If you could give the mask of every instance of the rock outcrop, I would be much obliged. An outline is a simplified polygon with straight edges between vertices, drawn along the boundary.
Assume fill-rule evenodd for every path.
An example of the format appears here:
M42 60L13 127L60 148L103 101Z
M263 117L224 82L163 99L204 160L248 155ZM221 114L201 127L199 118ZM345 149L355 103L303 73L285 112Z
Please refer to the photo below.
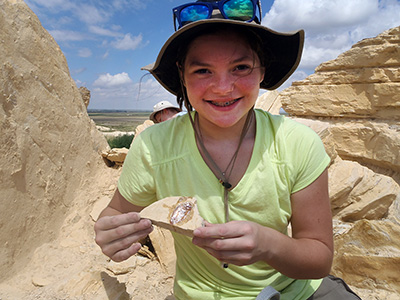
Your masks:
M90 92L86 87L80 87L79 90L80 94L81 92L82 99L86 108L87 108L90 102L91 93Z
M84 185L93 181L104 165L98 153L108 147L106 140L96 129L94 124L88 116L80 93L70 75L66 60L58 45L23 1L19 0L0 0L0 125L1 129L0 142L0 245L0 282L9 279L27 266L37 248L56 239L68 214L76 205L80 190ZM18 299L19 297L3 298L2 299Z
M335 258L333 268L335 274L342 277L353 287L370 299L397 299L400 294L400 285L398 279L400 267L400 186L400 26L383 33L374 38L366 39L361 41L335 59L324 63L317 67L315 73L304 80L296 82L289 88L281 92L273 102L281 104L289 116L313 128L321 137L332 160L329 170L329 188L335 224Z

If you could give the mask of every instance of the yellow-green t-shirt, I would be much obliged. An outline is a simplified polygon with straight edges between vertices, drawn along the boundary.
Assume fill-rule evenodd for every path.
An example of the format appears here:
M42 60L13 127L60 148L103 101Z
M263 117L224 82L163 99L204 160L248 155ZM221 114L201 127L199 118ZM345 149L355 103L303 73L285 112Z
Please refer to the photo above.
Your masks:
M256 222L286 234L291 214L290 195L308 186L325 170L330 160L318 135L308 127L283 116L275 116L260 110L256 110L256 137L252 157L246 172L238 184L229 193L229 215L231 220L244 220ZM172 196L196 197L200 215L206 220L212 223L224 223L224 189L202 158L197 148L193 129L187 114L150 127L141 133L134 141L125 160L121 176L118 183L118 188L123 197L138 206L147 206L159 199ZM319 286L322 280L296 280L286 277L262 261L246 266L229 265L227 269L222 268L220 262L202 249L192 244L190 238L173 232L177 257L174 291L176 299L242 299L254 299L264 287L271 285L280 292L282 300L308 299Z

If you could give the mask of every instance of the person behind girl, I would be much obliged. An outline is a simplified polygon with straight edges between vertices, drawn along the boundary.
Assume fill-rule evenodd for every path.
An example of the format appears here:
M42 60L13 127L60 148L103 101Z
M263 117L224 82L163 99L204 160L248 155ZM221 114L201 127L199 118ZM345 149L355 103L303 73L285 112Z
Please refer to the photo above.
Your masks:
M150 220L140 218L140 210L161 198L173 196L196 197L200 214L206 221L205 226L195 229L193 239L173 232L177 257L174 296L178 299L259 299L265 287L272 287L281 293L281 299L359 299L341 279L329 275L333 257L332 221L328 191L328 167L330 160L319 137L309 128L283 116L277 116L254 108L260 88L271 90L277 88L294 72L300 61L304 37L302 30L292 33L279 33L261 25L261 6L259 0L224 0L187 3L173 9L174 19L178 29L164 44L155 63L146 68L167 90L176 95L179 106L185 105L188 114L147 129L133 142L125 161L115 194L95 224L96 242L105 254L115 261L122 261L137 253L141 246L138 241L153 231ZM288 235L288 224L292 226L292 234Z
M155 123L161 123L170 119L177 116L178 114L182 112L182 108L176 107L168 101L163 100L165 101L161 101L154 105L153 110L154 111L150 114L149 119Z

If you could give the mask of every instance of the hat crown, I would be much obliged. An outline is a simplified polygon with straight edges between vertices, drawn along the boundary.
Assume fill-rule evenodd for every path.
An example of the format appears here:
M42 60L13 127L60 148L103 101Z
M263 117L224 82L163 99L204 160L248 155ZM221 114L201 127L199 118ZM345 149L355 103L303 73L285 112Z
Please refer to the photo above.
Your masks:
M171 103L168 101L162 101L158 103L153 106L153 111L156 112L154 111L159 111L165 108L169 107L173 107L172 103Z

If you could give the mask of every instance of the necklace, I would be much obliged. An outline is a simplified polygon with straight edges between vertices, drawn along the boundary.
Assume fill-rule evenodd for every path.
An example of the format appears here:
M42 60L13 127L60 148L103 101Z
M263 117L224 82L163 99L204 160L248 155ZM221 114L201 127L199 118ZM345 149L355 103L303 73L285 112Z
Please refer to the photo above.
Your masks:
M237 148L234 153L225 170L222 172L218 166L212 158L204 144L203 139L199 125L198 117L196 114L194 123L190 113L189 115L192 125L194 129L195 135L199 145L205 157L206 162L209 164L216 175L217 178L224 188L224 202L225 222L229 222L229 189L233 186L229 181L230 177L234 168L235 164L240 148L245 137L251 125L254 113L252 108L247 115L245 123L242 130L239 142Z

